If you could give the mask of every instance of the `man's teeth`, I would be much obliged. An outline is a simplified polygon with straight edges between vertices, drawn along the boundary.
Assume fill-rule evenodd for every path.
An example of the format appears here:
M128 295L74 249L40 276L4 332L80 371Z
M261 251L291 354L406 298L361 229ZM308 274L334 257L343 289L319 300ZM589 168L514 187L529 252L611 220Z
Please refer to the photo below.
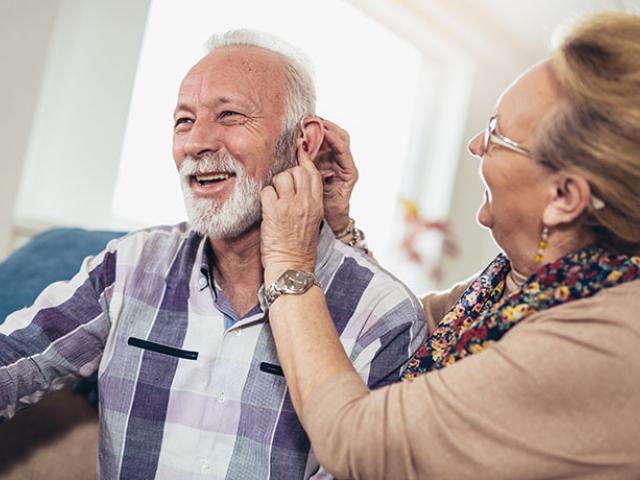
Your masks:
M231 175L230 173L214 173L216 174L196 175L195 178L197 182L201 183L215 182L227 180Z

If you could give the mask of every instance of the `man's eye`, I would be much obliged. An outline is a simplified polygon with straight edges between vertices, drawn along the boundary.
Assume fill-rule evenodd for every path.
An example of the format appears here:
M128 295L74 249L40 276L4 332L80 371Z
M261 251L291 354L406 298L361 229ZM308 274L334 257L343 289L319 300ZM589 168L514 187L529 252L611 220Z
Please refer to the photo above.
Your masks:
M224 111L220 113L219 118L221 119L228 118L236 116L240 116L243 115L238 112L232 111Z
M183 124L189 123L193 121L189 118L185 117L180 117L182 118L178 118L175 122L174 127L177 127Z

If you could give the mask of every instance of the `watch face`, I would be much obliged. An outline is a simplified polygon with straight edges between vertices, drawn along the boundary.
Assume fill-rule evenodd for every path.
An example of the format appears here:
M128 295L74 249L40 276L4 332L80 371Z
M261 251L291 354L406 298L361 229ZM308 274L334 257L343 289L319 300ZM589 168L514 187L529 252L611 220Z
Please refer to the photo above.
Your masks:
M303 275L302 272L295 272L294 274L289 277L289 281L290 285L294 288L302 288L308 283L307 276Z
M287 270L273 283L265 289L265 297L269 306L282 294L301 294L305 292L315 284L319 286L313 273L303 271L291 270Z
M306 272L291 270L287 270L280 278L277 283L278 290L283 292L294 293L302 292L309 288L314 281L314 275Z

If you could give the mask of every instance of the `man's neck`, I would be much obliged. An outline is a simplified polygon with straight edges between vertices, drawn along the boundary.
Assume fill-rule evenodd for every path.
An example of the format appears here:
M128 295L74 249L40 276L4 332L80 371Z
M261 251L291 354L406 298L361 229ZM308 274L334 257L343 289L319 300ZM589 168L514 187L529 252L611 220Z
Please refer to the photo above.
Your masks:
M238 317L241 318L256 305L257 301L256 293L263 281L263 271L260 253L260 227L256 225L235 238L229 239L210 239L214 254L214 274L217 282L223 290L225 295L232 305Z

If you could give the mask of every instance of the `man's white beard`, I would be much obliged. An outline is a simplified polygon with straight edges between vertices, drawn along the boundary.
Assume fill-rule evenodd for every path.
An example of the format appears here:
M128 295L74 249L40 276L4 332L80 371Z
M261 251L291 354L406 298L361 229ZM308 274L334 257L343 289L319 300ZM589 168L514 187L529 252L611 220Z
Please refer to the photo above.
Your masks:
M184 160L179 171L184 200L190 225L193 230L212 239L235 238L261 221L261 213L260 192L265 186L270 184L273 176L283 170L293 165L294 160L291 149L286 147L287 141L282 137L275 149L273 166L267 177L263 181L259 182L247 174L242 164L229 154L221 154L213 153L196 160L191 156L187 156ZM235 174L235 186L228 199L221 204L214 199L198 198L194 193L190 184L193 175L211 172L229 172Z

